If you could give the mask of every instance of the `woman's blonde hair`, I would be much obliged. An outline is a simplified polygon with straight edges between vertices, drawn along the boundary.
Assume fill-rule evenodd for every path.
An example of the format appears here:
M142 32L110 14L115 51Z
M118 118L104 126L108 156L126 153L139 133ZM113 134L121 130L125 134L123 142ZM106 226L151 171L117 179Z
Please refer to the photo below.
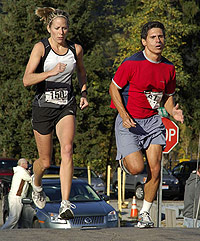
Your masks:
M58 17L62 17L66 19L67 23L67 26L69 26L69 17L68 13L62 10L53 8L51 7L46 7L42 8L37 8L35 12L35 13L39 18L40 16L40 21L42 21L46 24L50 26L53 20Z

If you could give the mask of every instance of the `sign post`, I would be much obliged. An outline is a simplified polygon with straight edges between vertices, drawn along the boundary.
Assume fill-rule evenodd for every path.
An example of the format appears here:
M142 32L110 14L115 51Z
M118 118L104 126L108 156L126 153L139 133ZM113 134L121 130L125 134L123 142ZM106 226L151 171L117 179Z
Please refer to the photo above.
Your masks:
M169 119L165 117L162 117L162 121L165 126L166 130L166 146L163 152L162 156L161 165L161 176L160 185L159 189L157 193L157 227L160 227L161 225L161 217L162 191L162 184L163 166L164 156L163 154L167 154L178 144L179 134L179 128L174 122Z

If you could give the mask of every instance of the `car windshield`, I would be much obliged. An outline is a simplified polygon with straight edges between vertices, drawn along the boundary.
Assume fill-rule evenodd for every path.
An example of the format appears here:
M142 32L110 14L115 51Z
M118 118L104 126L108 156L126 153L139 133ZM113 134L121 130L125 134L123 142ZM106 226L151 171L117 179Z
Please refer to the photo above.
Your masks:
M74 169L74 176L80 178L88 178L88 170L86 169ZM91 178L97 178L98 177L95 173L95 172L91 170Z
M13 168L13 167L17 166L17 161L11 160L6 161L5 159L5 161L3 160L1 161L0 162L0 170L5 169L9 170L8 169L12 170Z
M50 168L52 169L48 168L50 169L46 169L44 173L45 174L55 174L59 175L59 173L60 169L58 168Z
M74 202L78 201L81 202L92 201L97 201L101 200L97 193L88 185L85 183L72 183L72 184L69 201ZM60 202L61 200L61 189L60 184L53 185L45 184L47 185L43 185L44 191L47 197L47 202Z
M163 167L163 174L168 175L169 175L169 174L168 170Z

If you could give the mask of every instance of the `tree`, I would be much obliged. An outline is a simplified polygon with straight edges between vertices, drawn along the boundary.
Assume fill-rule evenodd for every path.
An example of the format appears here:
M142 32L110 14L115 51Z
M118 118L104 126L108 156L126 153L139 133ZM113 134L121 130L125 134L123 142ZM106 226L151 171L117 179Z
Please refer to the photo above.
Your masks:
M70 15L70 22L69 39L82 45L84 50L84 59L88 81L88 98L90 107L86 110L77 112L77 130L74 143L74 159L76 165L85 165L89 163L96 168L104 170L107 164L114 164L116 150L114 136L114 122L116 111L109 108L110 98L108 93L109 85L116 69L123 58L141 49L140 40L140 28L148 20L160 20L164 23L167 30L167 43L164 55L175 64L177 72L177 89L179 96L177 100L181 100L187 113L186 122L190 124L192 135L199 127L198 123L199 113L198 105L199 71L199 62L200 54L198 45L197 24L200 16L192 10L191 15L186 11L187 7L183 8L184 1L166 1L128 0L124 1L116 0L101 0L97 1L91 0L37 0L33 1L29 0L2 0L0 15L0 82L2 90L0 94L1 107L0 114L0 149L1 155L16 157L24 156L30 159L37 158L37 153L31 125L31 109L34 92L34 87L23 88L22 80L23 74L31 51L35 43L48 35L44 26L34 14L36 7L50 6L67 10ZM60 163L60 150L56 137L53 156L56 163ZM73 79L78 104L80 95L77 79L75 75ZM195 70L195 80L190 84L190 75ZM192 53L186 54L189 50L186 43L192 43ZM192 103L184 97L191 96L195 97ZM193 66L192 71L188 59L192 59ZM192 33L195 32L195 39L191 40ZM184 19L187 14L187 21Z
M184 111L185 117L186 128L184 132L185 134L181 136L181 143L183 143L180 149L182 149L182 146L187 143L188 144L184 146L187 151L187 157L192 159L197 158L198 154L198 142L200 130L199 120L200 118L200 99L199 95L200 81L200 71L199 67L200 57L199 36L200 32L199 24L200 18L200 4L198 1L190 0L191 1L183 0L179 0L179 7L182 11L182 22L185 24L192 24L196 25L195 31L183 37L183 41L187 43L180 49L180 51L183 61L183 67L185 72L189 74L188 84L182 88L181 88L179 93L181 101L184 107Z
M110 138L113 139L113 134L112 130L114 123L114 119L115 115L109 106L110 104L110 97L108 91L112 76L111 66L113 62L112 59L113 52L110 57L108 54L110 49L116 49L113 45L113 41L97 45L86 59L85 64L87 68L88 72L88 76L89 84L88 82L89 96L89 108L86 112L82 112L78 111L77 119L79 124L77 128L77 133L75 139L76 148L75 149L75 159L80 161L85 160L84 164L89 161L91 165L97 166L95 165L106 168L105 167L107 160L108 153L110 147ZM109 157L110 161L114 159L113 154ZM94 165L93 162L97 163Z
M0 94L1 103L0 120L0 146L2 155L17 157L24 156L30 159L37 158L37 153L31 125L31 107L34 94L34 87L23 88L22 79L26 64L34 44L41 39L47 36L46 29L34 14L36 7L40 6L51 6L57 8L66 9L70 14L70 25L69 38L82 45L85 53L84 59L88 78L88 87L90 108L82 112L78 109L77 118L77 134L75 138L75 161L77 165L91 163L99 163L98 167L105 168L105 160L110 149L112 149L110 140L114 117L112 111L109 107L110 98L108 94L108 88L112 75L111 65L112 66L116 48L111 40L113 25L110 16L119 9L114 7L116 1L107 1L103 0L99 1L88 0L84 1L76 0L61 1L27 0L28 1L2 0L3 12L0 16L0 71L1 75L0 80L1 86L3 91ZM55 137L54 154L54 158L57 164L60 160L59 147ZM77 78L74 76L73 80L78 102L80 97Z
M24 88L22 84L22 78L26 62L30 53L30 49L38 36L42 33L42 30L34 17L33 12L37 3L21 1L12 1L10 0L6 1L2 1L3 7L3 12L0 16L1 41L0 46L0 75L1 73L0 82L3 91L0 94L1 103L0 122L1 131L0 145L4 155L18 157L22 155L32 158L36 153L30 122L31 116L31 105L33 94L32 90L29 91Z

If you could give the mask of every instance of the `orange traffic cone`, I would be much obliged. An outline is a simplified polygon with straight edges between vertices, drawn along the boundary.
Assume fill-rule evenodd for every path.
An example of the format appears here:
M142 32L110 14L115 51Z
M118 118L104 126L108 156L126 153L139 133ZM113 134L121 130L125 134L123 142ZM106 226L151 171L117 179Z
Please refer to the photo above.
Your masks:
M138 210L136 204L136 199L134 195L133 197L131 210L131 214L130 217L133 218L137 218L138 216Z

